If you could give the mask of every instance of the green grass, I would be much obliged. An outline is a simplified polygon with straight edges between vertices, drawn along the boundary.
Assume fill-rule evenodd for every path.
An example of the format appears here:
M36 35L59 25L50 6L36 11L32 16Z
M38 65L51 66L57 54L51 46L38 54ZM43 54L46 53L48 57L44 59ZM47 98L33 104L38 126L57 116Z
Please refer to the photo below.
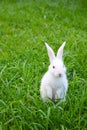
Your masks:
M87 2L82 0L49 0L18 0L20 1L14 0L1 0L0 3L0 130L87 130ZM40 81L43 75L47 70L49 62L46 49L44 43L48 42L51 47L57 52L58 47L62 44L63 40L67 42L64 52L64 61L67 68L67 74L69 82L69 88L66 99L66 102L63 103L59 102L55 104L53 102L45 103L41 100L39 91L40 87Z

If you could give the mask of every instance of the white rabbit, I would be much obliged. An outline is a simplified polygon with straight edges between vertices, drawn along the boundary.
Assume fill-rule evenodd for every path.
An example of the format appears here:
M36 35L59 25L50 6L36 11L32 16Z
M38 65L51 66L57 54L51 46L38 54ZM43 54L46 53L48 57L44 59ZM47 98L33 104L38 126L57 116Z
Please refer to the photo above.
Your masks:
M68 87L68 82L66 74L66 67L64 66L62 58L64 46L65 46L65 41L60 47L58 50L57 55L56 57L51 47L46 43L45 44L47 49L50 62L50 64L48 70L43 77L41 81L40 91L41 97L44 101L47 101L48 98L54 100L52 101L56 101L58 99L65 99L66 94Z

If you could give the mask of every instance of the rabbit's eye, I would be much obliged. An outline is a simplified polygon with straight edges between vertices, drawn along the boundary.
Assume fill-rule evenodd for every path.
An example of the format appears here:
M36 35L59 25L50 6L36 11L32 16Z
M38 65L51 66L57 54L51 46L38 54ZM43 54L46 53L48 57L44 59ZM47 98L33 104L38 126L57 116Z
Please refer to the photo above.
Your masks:
M55 69L55 66L53 66L53 69Z

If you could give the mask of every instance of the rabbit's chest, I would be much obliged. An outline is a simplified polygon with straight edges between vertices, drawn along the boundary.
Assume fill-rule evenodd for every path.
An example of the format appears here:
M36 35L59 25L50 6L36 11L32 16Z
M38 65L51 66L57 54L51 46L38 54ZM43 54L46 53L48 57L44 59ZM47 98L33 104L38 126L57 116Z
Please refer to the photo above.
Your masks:
M56 90L62 87L63 83L61 79L61 78L57 79L56 79L51 82L50 83L51 88Z

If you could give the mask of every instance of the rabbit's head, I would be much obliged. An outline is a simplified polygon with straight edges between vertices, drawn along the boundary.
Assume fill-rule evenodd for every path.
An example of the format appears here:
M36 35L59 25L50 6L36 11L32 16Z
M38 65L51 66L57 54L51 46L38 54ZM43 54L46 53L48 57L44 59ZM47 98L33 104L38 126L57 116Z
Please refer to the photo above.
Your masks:
M65 45L65 41L60 47L58 50L56 57L54 53L54 52L50 46L46 43L45 43L47 50L50 62L49 68L49 72L54 76L58 77L62 77L66 72L66 68L64 64L63 63L62 57L63 55L63 50Z

